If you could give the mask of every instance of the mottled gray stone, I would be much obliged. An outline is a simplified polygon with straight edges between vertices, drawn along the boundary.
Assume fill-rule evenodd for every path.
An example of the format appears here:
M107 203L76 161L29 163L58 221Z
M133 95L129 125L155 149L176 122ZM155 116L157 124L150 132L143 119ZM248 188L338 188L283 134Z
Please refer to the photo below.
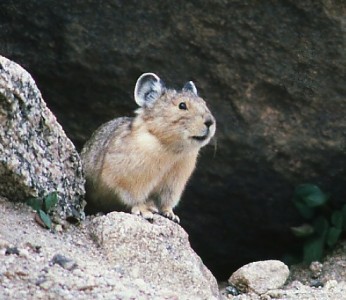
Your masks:
M110 264L123 273L124 277L129 277L135 280L142 280L149 286L154 287L159 290L168 290L170 295L170 299L219 299L219 293L217 283L210 271L205 267L201 259L191 248L188 239L187 233L177 224L165 218L155 215L152 223L140 217L128 214L115 212L108 215L94 218L91 228L92 234L96 239L107 256Z
M22 64L34 76L47 102L77 147L81 147L99 125L118 116L131 116L136 105L133 99L133 87L138 76L144 72L154 72L178 89L187 80L194 80L200 94L207 102L217 121L217 147L207 146L202 150L196 170L191 179L177 210L182 225L188 232L192 246L218 278L227 279L231 271L246 263L271 257L280 258L295 245L295 240L288 233L289 227L300 223L300 217L291 201L292 192L297 184L313 182L332 195L335 205L346 200L346 96L346 36L346 1L337 0L225 1L217 0L169 1L128 0L78 1L32 0L28 1L0 1L0 53Z
M7 197L10 201L24 201L28 198L42 196L54 191L58 192L59 202L56 210L62 218L73 216L79 218L83 217L82 207L84 191L84 182L79 155L52 113L47 107L31 75L20 66L0 55L0 181L0 195Z
M285 264L280 261L274 260L269 260L265 261L260 261L247 264L240 268L235 272L231 276L228 281L232 285L236 287L239 290L246 293L253 292L260 295L265 293L270 290L281 288L285 283L290 273L288 268Z

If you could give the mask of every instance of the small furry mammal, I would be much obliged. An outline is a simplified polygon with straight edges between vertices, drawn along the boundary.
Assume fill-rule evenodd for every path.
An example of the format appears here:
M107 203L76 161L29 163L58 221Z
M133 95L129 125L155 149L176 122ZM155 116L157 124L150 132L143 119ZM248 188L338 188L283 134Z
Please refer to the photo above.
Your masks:
M141 215L147 219L153 218L153 214L158 212L175 222L179 222L179 217L173 213L173 209L178 203L185 186L195 167L196 161L200 148L206 145L214 135L216 127L215 119L207 107L204 100L198 96L196 87L192 81L188 82L181 91L166 89L163 83L155 73L145 73L139 77L135 86L134 95L135 101L140 107L133 118L125 117L117 118L103 125L96 131L85 145L81 153L82 161L86 178L86 186L87 208L90 212L119 210L128 209L134 214Z

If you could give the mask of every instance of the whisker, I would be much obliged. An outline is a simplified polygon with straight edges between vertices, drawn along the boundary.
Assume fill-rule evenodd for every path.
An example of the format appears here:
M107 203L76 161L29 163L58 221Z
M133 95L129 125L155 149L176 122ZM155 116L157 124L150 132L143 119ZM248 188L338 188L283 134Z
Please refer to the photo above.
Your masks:
M212 141L214 148L213 158L215 159L216 158L217 146L217 138L214 136L212 139Z

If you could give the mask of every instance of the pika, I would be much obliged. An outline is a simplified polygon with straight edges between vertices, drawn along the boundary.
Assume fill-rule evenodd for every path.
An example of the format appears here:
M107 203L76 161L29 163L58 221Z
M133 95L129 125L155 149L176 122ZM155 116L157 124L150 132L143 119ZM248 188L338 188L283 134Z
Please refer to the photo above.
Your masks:
M166 88L162 80L155 73L144 73L137 80L134 91L134 98L139 107L135 112L135 117L122 117L111 120L100 127L86 143L81 152L81 158L86 180L86 189L87 211L92 212L108 212L116 210L127 210L136 215L141 215L147 219L153 219L153 213L159 213L179 224L180 220L173 210L180 200L184 188L195 167L199 150L208 143L215 134L216 123L204 100L199 96L195 84L191 81L185 84L181 91Z

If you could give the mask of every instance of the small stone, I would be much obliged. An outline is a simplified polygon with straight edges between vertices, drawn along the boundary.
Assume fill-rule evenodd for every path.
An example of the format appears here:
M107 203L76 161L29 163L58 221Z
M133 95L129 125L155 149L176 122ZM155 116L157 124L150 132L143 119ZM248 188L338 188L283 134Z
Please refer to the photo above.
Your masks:
M319 288L324 286L323 282L319 281L321 280L316 279L312 279L310 283L310 286L315 288Z
M50 262L50 265L58 264L59 265L63 268L67 270L71 271L78 267L78 266L73 260L66 257L62 255L56 253Z
M29 242L28 241L25 245L34 252L38 254L41 252L41 248L43 248L39 245L33 245L33 244Z
M337 286L338 284L339 283L335 280L330 280L326 282L325 287L326 290L331 290Z
M270 298L275 299L283 299L284 297L284 291L279 289L274 289L276 290L271 290L266 293Z
M63 232L63 228L61 224L57 224L55 227L55 231L59 233Z
M19 251L17 247L7 247L5 253L5 255L14 255L12 254L18 255L20 254Z
M280 261L274 260L269 260L265 261L261 261L250 263L242 267L232 274L228 281L232 285L242 292L254 292L260 295L263 294L272 289L277 289L283 286L287 279L289 275L289 270L287 266Z
M45 275L40 275L37 279L35 283L35 284L39 286L40 285L44 283L47 279Z
M54 282L51 280L45 279L45 280L38 284L36 285L38 285L43 289L47 291L54 285Z
M231 285L229 287L228 285L225 289L228 295L229 294L233 296L236 296L240 294L238 290L238 289Z
M310 264L309 268L311 272L311 277L315 279L319 277L322 273L323 268L323 264L317 261L315 261Z
M10 247L10 243L8 241L1 239L0 240L0 249L5 248L6 248Z
M21 257L28 258L29 256L29 251L26 249L20 249L20 252L19 253Z

